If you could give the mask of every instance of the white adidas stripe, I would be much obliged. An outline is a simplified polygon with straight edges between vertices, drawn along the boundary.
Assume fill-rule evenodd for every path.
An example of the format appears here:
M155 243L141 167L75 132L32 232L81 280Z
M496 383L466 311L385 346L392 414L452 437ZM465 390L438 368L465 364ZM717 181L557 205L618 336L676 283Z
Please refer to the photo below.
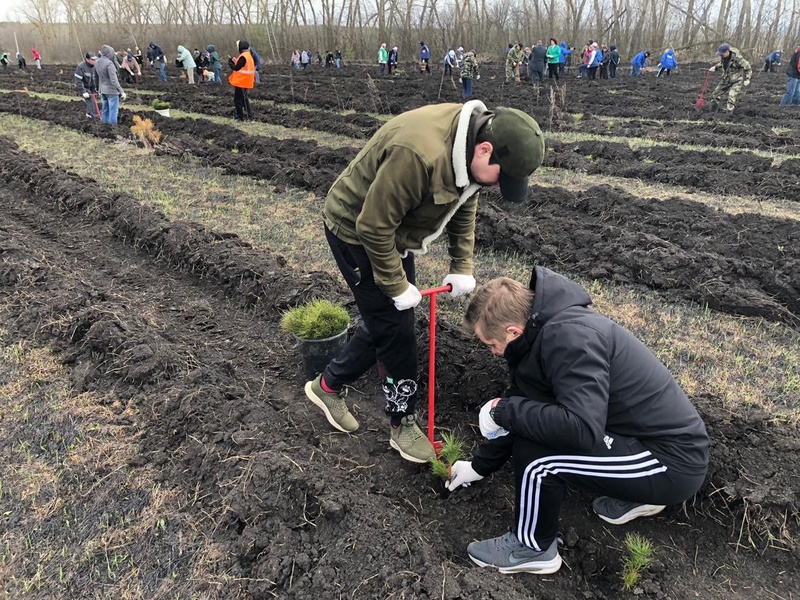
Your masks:
M522 479L520 494L520 517L517 529L517 536L520 541L536 550L541 551L533 536L538 520L541 481L549 474L567 473L613 479L630 479L650 476L668 470L648 451L626 457L598 457L575 455L556 455L543 457L534 461L527 467ZM654 468L647 468L659 465Z

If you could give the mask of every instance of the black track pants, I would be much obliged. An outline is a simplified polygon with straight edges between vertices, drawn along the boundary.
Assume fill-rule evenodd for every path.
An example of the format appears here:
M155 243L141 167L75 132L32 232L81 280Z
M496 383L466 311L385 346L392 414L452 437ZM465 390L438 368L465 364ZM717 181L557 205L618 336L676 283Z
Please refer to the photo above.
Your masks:
M337 237L325 226L325 235L337 265L354 295L362 320L340 355L327 366L324 372L325 383L334 389L340 389L343 385L353 383L377 362L386 401L385 411L392 419L393 425L398 425L402 416L414 413L417 399L417 352L414 309L398 311L392 300L377 287L369 258L363 246L346 243ZM408 281L413 284L415 280L414 254L409 254L402 262Z
M547 549L557 535L560 510L565 486L569 484L596 494L637 503L667 505L683 502L695 494L705 480L705 473L698 475L685 475L670 468L657 459L639 440L608 433L590 453L562 453L518 436L513 443L516 497L515 509L516 535L521 542L536 550Z

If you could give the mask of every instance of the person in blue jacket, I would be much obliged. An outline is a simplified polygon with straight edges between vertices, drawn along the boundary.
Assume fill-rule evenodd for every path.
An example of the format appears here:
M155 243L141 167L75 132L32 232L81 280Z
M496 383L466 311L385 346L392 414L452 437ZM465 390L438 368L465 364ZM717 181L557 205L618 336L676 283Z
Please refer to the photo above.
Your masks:
M646 63L647 59L650 55L650 51L642 51L635 55L631 62L632 66L631 77L639 77L643 75L646 70Z
M663 74L669 76L672 70L676 68L678 65L673 48L667 48L662 55L660 63L660 67L656 77L659 77Z
M560 46L561 52L559 62L559 76L563 76L565 67L571 60L572 49L568 47L565 42L561 42Z
M782 50L780 49L774 51L765 57L764 72L775 72L774 65L780 65L782 56Z
M428 47L423 40L420 43L420 51L419 55L420 61L420 71L430 74L430 69L429 65L430 57L430 51Z
M254 61L255 75L255 82L256 84L260 83L260 76L261 62L260 57L251 45L250 51Z

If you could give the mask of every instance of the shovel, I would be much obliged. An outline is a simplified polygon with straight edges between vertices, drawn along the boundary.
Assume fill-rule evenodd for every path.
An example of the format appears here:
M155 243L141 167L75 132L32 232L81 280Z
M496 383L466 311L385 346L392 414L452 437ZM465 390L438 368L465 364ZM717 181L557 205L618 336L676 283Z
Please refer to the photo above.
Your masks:
M709 79L712 71L707 71L703 86L702 87L700 96L696 102L695 105L697 113L701 111L705 104L704 96L707 90Z
M441 452L442 448L442 441L434 441L435 392L435 366L436 306L437 294L444 292L450 292L453 286L448 285L419 291L423 297L430 296L429 339L429 361L428 366L429 370L428 383L428 437L435 450L437 458Z

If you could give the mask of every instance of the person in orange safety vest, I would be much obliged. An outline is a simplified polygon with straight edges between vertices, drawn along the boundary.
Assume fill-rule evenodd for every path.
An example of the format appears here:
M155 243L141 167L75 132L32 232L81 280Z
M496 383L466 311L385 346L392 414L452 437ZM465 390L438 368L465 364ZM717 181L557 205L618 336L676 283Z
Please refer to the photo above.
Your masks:
M240 53L236 60L229 56L228 65L233 71L229 77L229 83L235 88L234 97L234 105L236 113L236 119L241 121L254 119L248 96L248 90L254 88L255 84L255 64L247 41L241 40L238 43L238 49Z

